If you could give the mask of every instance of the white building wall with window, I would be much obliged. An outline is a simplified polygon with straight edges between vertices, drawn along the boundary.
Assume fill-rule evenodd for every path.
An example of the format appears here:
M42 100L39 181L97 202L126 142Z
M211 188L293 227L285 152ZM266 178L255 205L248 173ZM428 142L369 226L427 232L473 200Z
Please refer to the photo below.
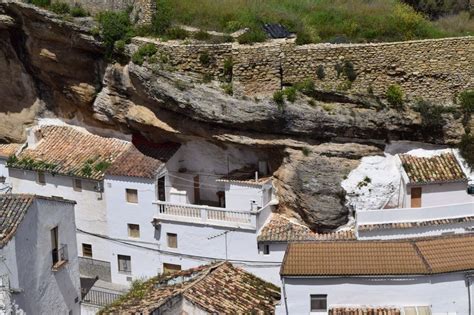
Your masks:
M75 186L74 181L77 178L47 173L44 173L45 184L40 184L37 180L38 172L18 169L9 169L10 179L13 193L21 193L40 194L46 196L56 196L76 201L75 214L76 225L77 229L83 230L104 235L108 234L105 193L96 191L99 183L100 182L83 179L81 179L82 189L78 190ZM94 258L104 260L107 256L107 244L102 241L83 233L77 233L77 246L80 250L78 254L82 256L82 244L84 243L93 245Z
M320 278L299 278L284 277L282 289L286 296L282 296L282 301L277 310L277 314L286 314L285 305L286 301L289 314L327 314L327 310L311 312L310 305L311 295L327 295L327 307L348 306L362 307L360 306L383 307L392 306L402 308L408 306L430 306L433 314L469 314L469 299L467 283L465 273L458 272L454 273L429 276L406 276L395 278L374 277Z
M0 275L9 275L10 287L14 291L12 295L13 303L18 305L27 314L80 314L80 291L79 270L77 254L74 214L74 204L36 198L28 210L17 230L14 237L4 248L0 249L0 257L3 261L0 265ZM59 244L67 246L68 261L55 271L51 270L53 265L51 231L54 227L58 227Z
M439 183L420 185L413 184L411 185L406 185L402 191L403 196L402 207L407 208L411 208L411 188L421 188L421 207L439 206L441 205L458 204L474 202L474 195L469 195L467 192L467 184L464 182L457 182L453 183Z

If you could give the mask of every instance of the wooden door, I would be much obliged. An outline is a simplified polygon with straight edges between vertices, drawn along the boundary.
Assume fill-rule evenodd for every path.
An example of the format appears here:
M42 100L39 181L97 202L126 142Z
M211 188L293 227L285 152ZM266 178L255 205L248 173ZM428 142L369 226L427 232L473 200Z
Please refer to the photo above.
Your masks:
M422 202L421 197L422 199L422 188L420 187L414 187L412 188L411 189L411 207L413 208L417 208L421 207Z

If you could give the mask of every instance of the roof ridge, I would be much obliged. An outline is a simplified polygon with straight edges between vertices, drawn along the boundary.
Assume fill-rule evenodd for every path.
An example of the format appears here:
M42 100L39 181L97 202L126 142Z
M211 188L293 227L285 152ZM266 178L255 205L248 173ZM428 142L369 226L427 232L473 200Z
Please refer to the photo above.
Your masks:
M433 270L431 266L426 258L421 251L417 244L417 241L412 240L411 242L410 242L415 250L416 253L420 258L423 263L426 267L428 271L429 274L432 274Z

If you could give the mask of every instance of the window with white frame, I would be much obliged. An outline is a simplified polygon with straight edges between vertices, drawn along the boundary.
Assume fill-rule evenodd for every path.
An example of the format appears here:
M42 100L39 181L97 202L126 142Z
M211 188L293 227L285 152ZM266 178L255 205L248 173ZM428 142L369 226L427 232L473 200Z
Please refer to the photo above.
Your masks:
M93 254L92 253L92 245L90 244L82 243L82 251L83 257L87 257L92 258Z
M130 274L131 272L131 257L126 255L119 255L117 256L118 262L118 271L122 273L125 273Z
M310 295L310 311L313 312L327 312L327 295L318 294L316 295Z
M178 246L177 234L171 233L167 233L167 243L169 248L177 248Z

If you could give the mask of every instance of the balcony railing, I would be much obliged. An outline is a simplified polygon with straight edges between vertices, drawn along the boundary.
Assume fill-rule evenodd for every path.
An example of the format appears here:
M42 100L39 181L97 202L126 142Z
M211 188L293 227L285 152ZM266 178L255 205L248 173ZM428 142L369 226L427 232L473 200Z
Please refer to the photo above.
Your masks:
M401 223L421 222L428 221L437 220L454 219L474 216L474 203L465 203L463 204L455 204L449 205L414 208L383 209L373 210L360 210L356 212L356 218L357 226L365 225L378 224Z
M67 245L63 244L58 248L56 248L52 250L52 258L53 264L52 268L53 270L57 270L62 266L68 261L68 256Z
M86 303L94 305L103 307L113 303L115 301L121 296L120 294L103 291L92 289L88 291L88 293L84 296L83 301L83 303Z
M256 229L256 212L234 210L230 210L223 208L197 205L181 204L175 204L161 201L157 201L158 210L156 216L159 219L164 219L185 222L214 225Z

